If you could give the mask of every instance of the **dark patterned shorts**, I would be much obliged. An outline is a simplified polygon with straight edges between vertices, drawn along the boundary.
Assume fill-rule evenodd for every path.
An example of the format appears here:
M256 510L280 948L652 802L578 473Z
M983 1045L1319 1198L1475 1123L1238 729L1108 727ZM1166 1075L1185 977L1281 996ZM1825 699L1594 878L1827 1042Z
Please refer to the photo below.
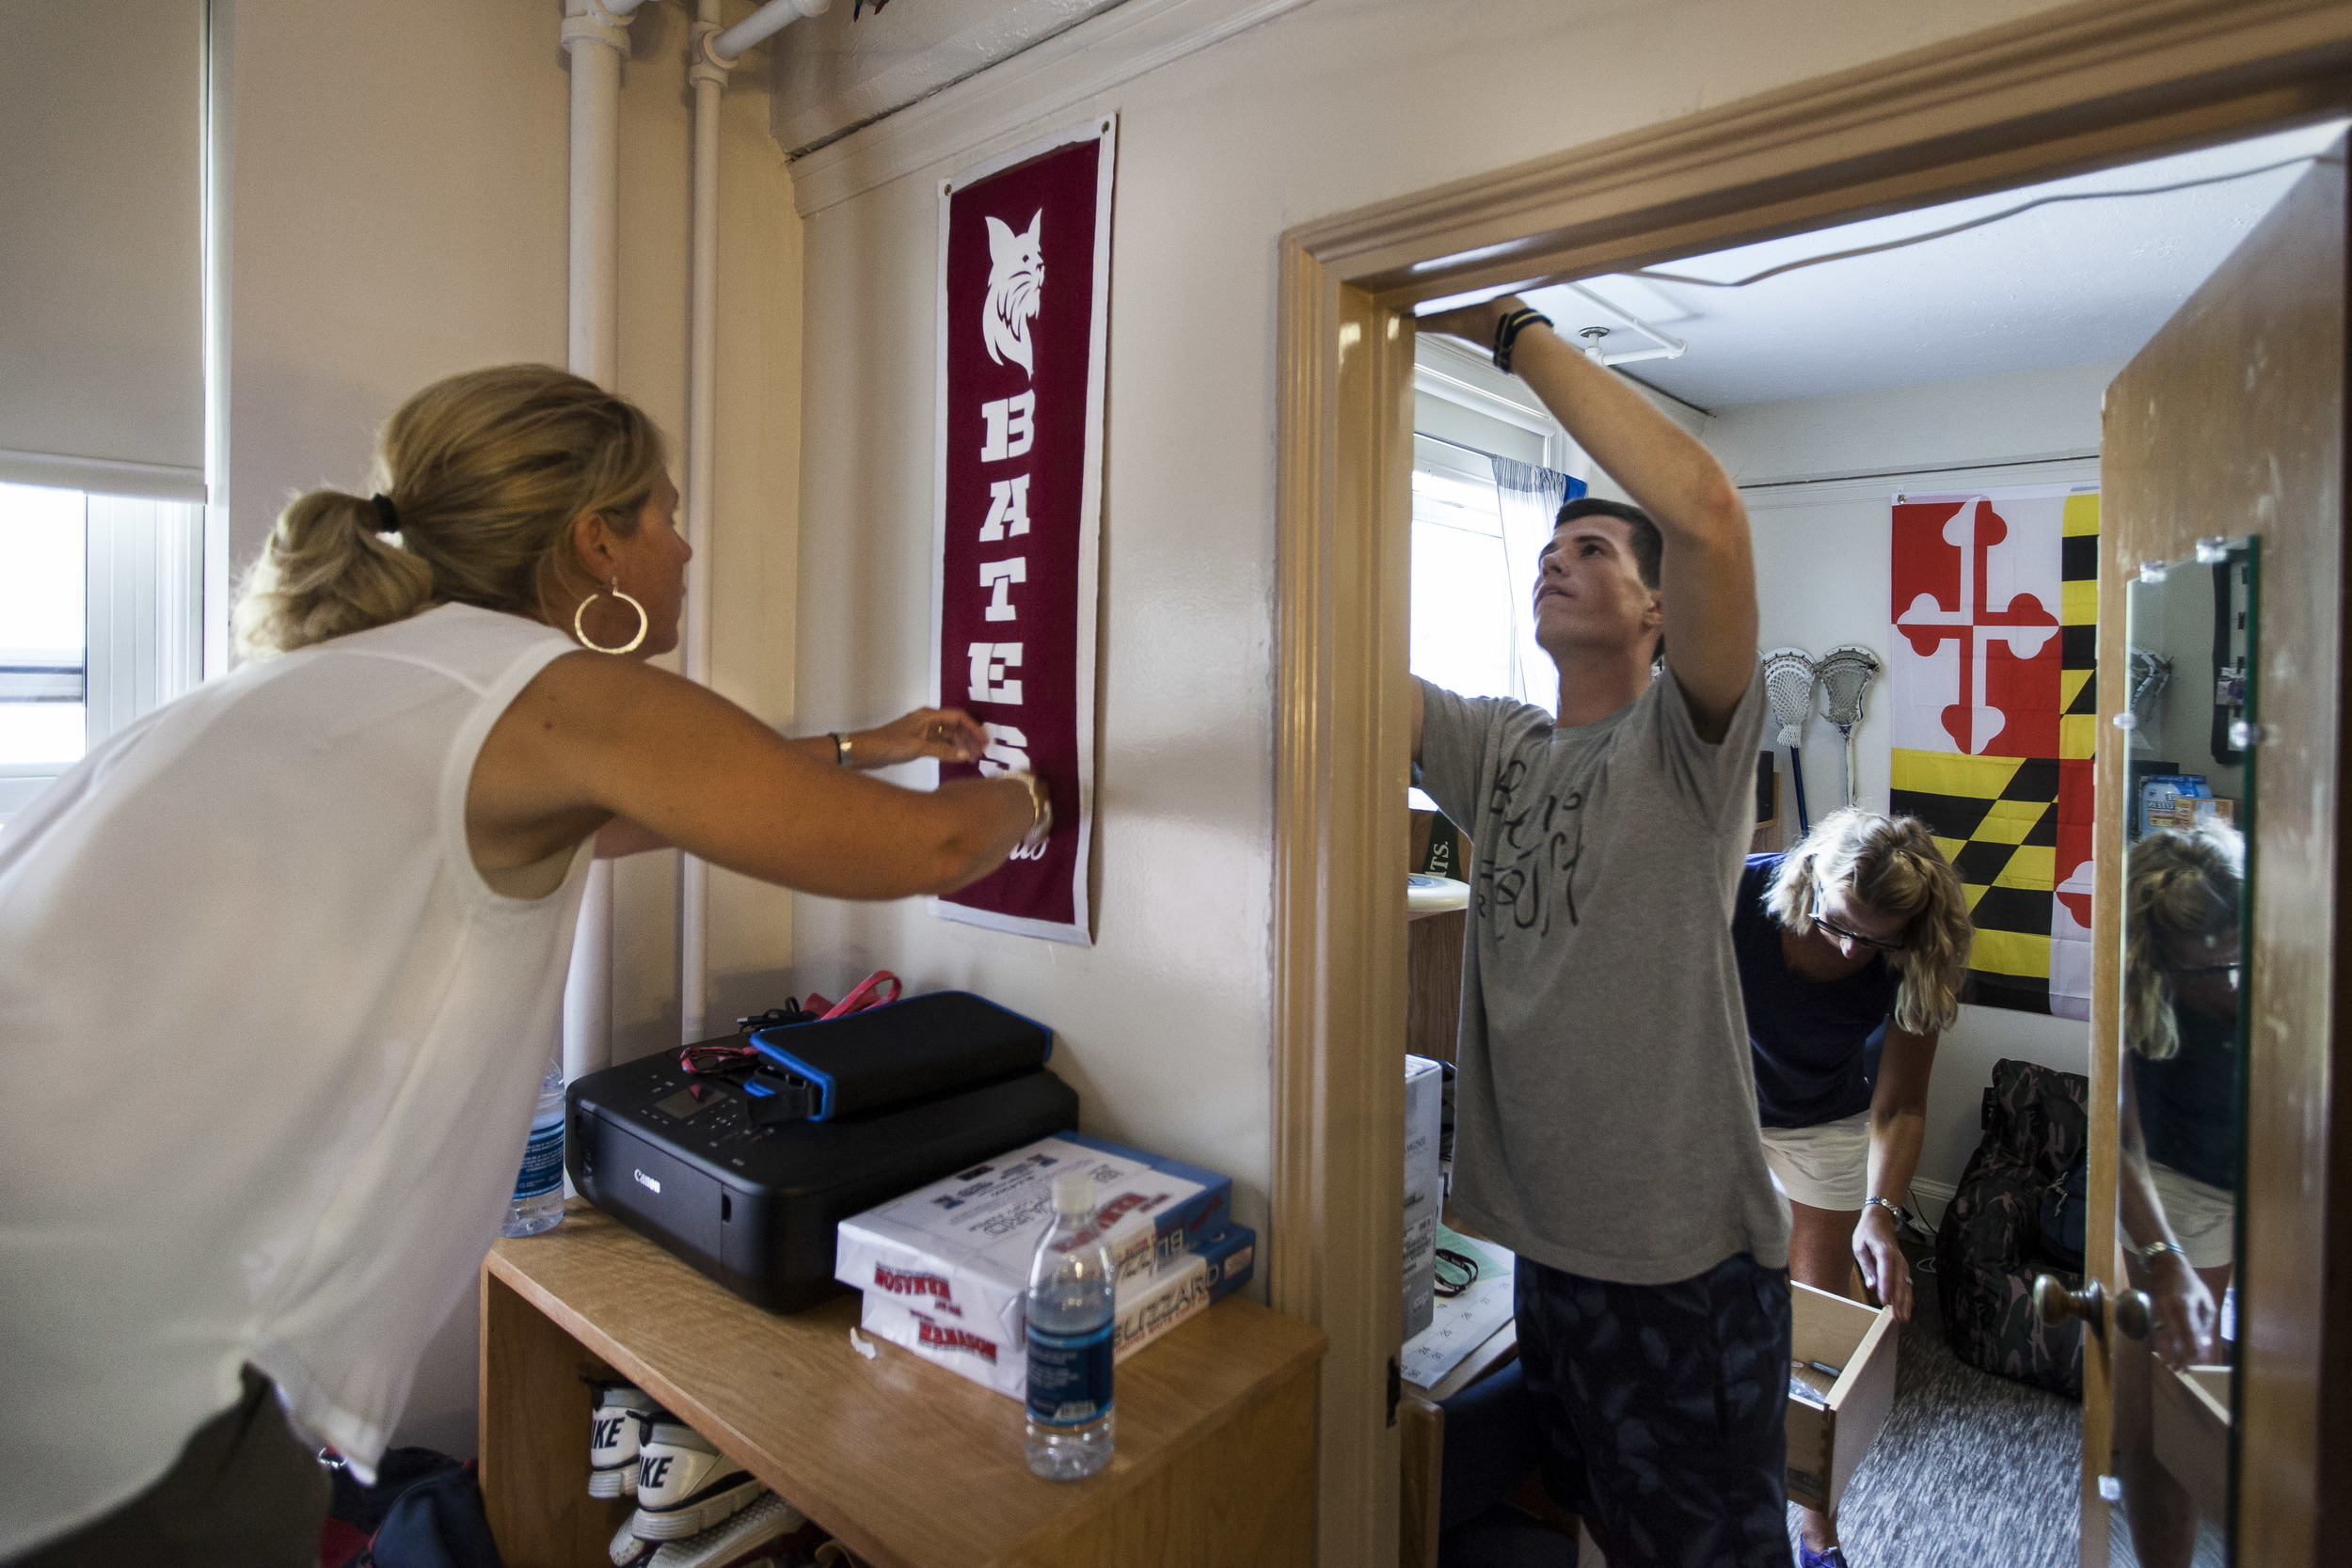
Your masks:
M1696 1277L1659 1287L1588 1280L1521 1258L1517 1264L1516 1303L1519 1354L1543 1440L1542 1480L1555 1502L1581 1516L1615 1568L1655 1564L1669 1568L1786 1568L1791 1558L1786 1521L1785 1420L1791 1338L1788 1277L1741 1254Z

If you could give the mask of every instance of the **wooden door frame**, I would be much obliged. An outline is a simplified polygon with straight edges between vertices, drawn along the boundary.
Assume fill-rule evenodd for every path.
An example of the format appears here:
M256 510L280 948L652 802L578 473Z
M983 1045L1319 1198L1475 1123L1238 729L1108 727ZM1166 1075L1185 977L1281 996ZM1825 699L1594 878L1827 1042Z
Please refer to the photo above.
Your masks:
M1280 238L1276 751L1274 1107L1269 1273L1271 1302L1329 1334L1319 1413L1318 1561L1335 1566L1394 1560L1398 1452L1387 1418L1401 1292L1398 1247L1406 918L1398 886L1408 759L1406 671L1413 305L1474 290L1590 276L2153 156L2344 111L2352 91L2352 0L2089 0L1682 119L1300 226ZM2313 1435L2293 1486L2253 1477L2241 1507L2280 1511L2279 1540L2315 1541L2310 1510L2344 1461ZM2304 1121L2312 1168L2347 1179L2327 1157L2329 1102ZM2339 1241L2344 1220L2309 1204L2321 1246ZM2090 1245L2112 1248L2112 1216L2092 1216ZM2321 1345L2307 1347L2314 1385Z

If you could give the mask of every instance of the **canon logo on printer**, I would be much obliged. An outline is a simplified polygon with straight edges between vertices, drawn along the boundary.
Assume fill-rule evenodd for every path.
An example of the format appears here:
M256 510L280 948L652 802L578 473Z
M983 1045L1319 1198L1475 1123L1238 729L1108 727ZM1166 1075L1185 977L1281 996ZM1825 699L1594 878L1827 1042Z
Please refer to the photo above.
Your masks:
M997 1349L993 1343L969 1331L950 1325L940 1324L916 1314L918 1342L923 1346L975 1354L993 1365L997 1360Z
M952 1303L952 1284L941 1275L900 1270L877 1262L874 1271L874 1287L887 1293L905 1295L930 1295L937 1307L961 1316L961 1309Z
M635 1180L658 1196L662 1190L660 1181L649 1176L641 1169L632 1169L632 1175Z

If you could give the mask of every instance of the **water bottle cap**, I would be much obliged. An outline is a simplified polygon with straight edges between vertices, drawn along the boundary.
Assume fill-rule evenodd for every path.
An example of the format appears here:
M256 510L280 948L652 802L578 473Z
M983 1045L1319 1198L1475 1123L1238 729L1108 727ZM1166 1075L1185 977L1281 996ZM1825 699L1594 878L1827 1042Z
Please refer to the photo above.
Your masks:
M1083 1171L1066 1171L1054 1177L1052 1182L1052 1196L1056 1213L1066 1215L1080 1215L1090 1213L1094 1208L1094 1180L1090 1172Z

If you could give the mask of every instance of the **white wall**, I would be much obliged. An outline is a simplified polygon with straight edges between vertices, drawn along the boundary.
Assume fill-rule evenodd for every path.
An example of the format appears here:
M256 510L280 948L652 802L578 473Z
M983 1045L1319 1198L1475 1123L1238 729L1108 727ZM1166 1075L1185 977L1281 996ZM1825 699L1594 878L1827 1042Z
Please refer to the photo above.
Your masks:
M250 563L285 499L303 487L363 483L375 429L406 395L445 373L512 359L564 363L566 346L567 72L557 37L561 5L418 0L389 10L273 0L234 0L229 377L230 546L235 570ZM782 158L767 132L766 71L754 61L729 90L722 139L718 470L715 491L713 685L772 723L791 717L799 400L799 227ZM670 0L639 12L622 96L620 389L645 406L671 436L673 476L682 477L688 128L682 99L686 13ZM624 862L616 885L615 1053L627 1057L676 1040L675 856L664 853ZM771 995L790 952L790 899L778 892L716 873L711 892L714 1012ZM467 1303L429 1353L397 1439L470 1455L475 1442L474 1307Z
M1892 641L1890 500L1897 491L2041 483L2095 483L2100 432L2101 393L2122 365L2109 362L1730 409L1708 420L1703 436L1743 486L1756 542L1761 646L1800 645L1817 656L1842 642L1858 642L1887 657ZM1917 1182L1922 1204L1934 1218L1979 1140L1980 1095L2001 1057L2027 1059L2079 1073L2088 1071L2088 1027L2083 1022L1968 1005L1939 1047ZM1890 742L1883 684L1871 691L1856 732L1858 804L1887 810ZM1802 751L1807 795L1815 818L1843 803L1843 745L1836 729L1816 716Z
M1836 0L1696 0L1635 6L1595 0L1317 0L1108 89L1072 100L1065 90L1104 69L1104 50L1076 47L1089 30L1142 24L1150 0L1130 1L1076 30L1061 65L1039 64L1043 48L845 139L810 165L854 175L917 133L931 137L902 173L865 189L851 177L806 216L806 417L799 645L801 710L810 727L875 721L924 699L929 687L936 182L964 162L1098 113L1120 113L1102 597L1098 945L1077 950L949 925L911 905L870 907L801 898L794 929L802 976L834 987L886 962L916 987L965 985L1052 1023L1088 1125L1232 1174L1243 1218L1262 1218L1269 1165L1273 788L1277 238L1291 224L1665 119L2038 10L2036 0L1978 0L1940 7L1857 7ZM1018 75L1021 94L989 97L991 76ZM1011 103L977 127L959 106ZM1203 1L1187 13L1214 19L1244 8Z

